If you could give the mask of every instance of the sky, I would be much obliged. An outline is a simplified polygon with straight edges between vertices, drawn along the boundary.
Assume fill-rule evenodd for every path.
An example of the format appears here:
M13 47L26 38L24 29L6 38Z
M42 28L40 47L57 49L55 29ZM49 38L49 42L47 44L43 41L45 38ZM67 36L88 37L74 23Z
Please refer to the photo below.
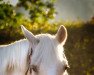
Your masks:
M93 15L94 17L94 0L56 0L55 4L55 8L57 12L56 18L54 18L58 21L59 20L77 20L78 19L86 21L89 20ZM10 0L11 1L11 5L12 4L15 6L18 1L19 0ZM9 0L4 0L4 1L8 1Z
M89 20L93 15L94 17L94 0L57 0L56 4L55 2L55 7L58 12L57 17L56 15L57 20L60 19L69 20L67 19L72 20L80 19L83 20Z

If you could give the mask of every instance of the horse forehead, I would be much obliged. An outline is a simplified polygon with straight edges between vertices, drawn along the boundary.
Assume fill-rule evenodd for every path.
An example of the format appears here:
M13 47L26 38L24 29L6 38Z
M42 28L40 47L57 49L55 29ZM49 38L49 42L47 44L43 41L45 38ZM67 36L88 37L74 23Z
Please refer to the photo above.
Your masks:
M53 36L49 34L39 34L41 35L36 35L36 36L40 41L44 40L42 41L47 41L45 40L49 41L50 40L51 41L52 40L54 36Z

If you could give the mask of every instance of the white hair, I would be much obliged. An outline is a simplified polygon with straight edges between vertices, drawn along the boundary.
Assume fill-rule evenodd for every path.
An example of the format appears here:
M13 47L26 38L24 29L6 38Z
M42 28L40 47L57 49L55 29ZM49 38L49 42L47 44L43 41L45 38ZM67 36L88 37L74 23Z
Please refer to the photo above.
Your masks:
M28 40L22 39L24 40L17 41L11 44L7 45L1 45L0 48L0 75L8 75L7 72L7 71L12 70L14 70L18 72L18 71L21 72L23 71L24 72L26 68L26 63L27 57L26 59L27 55L29 46L29 44ZM16 75L17 73L13 74L11 75Z
M47 72L47 68L48 70L51 65L56 65L54 64L59 65L56 63L61 62L62 62L62 65L64 65L68 64L68 62L66 58L64 53L64 49L61 43L60 45L59 42L54 38L55 37L49 34L39 34L41 35L37 35L36 38L39 39L39 42L36 48L34 48L36 49L32 51L34 51L32 56L31 65L41 66L40 67L41 69L42 65ZM51 74L54 72L52 71L49 73ZM66 75L68 74L63 74ZM40 73L39 75L41 75Z
M50 35L51 34L42 34L41 36L41 34L36 37L39 39L39 43L37 47L34 52L33 56L32 57L32 63L30 64L36 64L37 66L38 62L39 64L41 60L43 64L44 62L46 65L50 63L51 63L51 61L55 61L56 59L60 58L61 61L63 58L62 54L63 56L63 50L64 52L63 47L64 46L58 45L58 42L53 40L56 40L52 37L55 37ZM52 63L52 64L53 64L54 63Z

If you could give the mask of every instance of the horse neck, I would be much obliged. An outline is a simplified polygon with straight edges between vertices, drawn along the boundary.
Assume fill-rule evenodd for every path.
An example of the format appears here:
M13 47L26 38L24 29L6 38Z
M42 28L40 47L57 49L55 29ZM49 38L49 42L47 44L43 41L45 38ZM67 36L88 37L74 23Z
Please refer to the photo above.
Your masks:
M19 40L20 41L14 42L14 43L8 45L5 45L5 46L0 46L0 60L2 60L2 63L5 59L6 63L11 62L12 61L12 63L14 63L15 64L16 63L17 65L20 65L18 67L21 66L21 64L24 64L24 61L26 61L27 53L28 53L29 43L27 40ZM2 59L3 59L3 60ZM23 67L24 67L24 66Z
M19 55L26 56L28 52L29 46L29 42L25 39L21 40L20 40L9 46L9 49L14 48L13 50L15 51L15 55L17 52Z
M17 41L13 43L6 45L0 45L0 48L1 52L3 50L11 51L9 50L14 51L19 51L17 50L22 51L27 50L29 46L29 42L25 39L24 39Z

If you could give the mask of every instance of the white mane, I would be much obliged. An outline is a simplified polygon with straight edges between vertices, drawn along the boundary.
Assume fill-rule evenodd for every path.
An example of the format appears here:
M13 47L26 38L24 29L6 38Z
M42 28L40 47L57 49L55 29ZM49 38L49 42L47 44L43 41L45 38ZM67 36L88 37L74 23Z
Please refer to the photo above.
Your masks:
M31 62L33 62L31 64L37 65L42 64L43 66L43 63L46 67L48 64L48 67L50 63L50 65L53 64L54 61L55 63L57 59L60 59L56 62L63 61L64 59L64 51L63 46L58 43L59 42L55 40L57 39L52 38L55 37L49 34L42 34L35 36L39 39L39 43L37 47L33 53Z
M14 69L12 70L16 69L20 71L24 70L22 71L24 71L26 67L25 63L26 65L26 59L28 51L29 43L27 40L23 39L24 40L17 41L11 44L7 45L1 45L0 48L0 75L6 75L5 72L10 69Z

